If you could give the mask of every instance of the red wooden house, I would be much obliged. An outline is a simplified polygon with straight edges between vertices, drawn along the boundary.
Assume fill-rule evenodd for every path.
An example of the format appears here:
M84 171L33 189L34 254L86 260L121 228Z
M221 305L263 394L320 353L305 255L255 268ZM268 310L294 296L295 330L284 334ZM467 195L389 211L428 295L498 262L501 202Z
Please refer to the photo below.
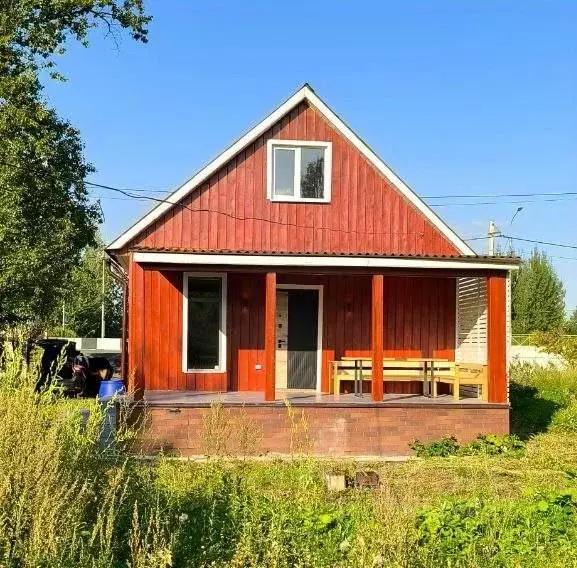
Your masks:
M165 444L189 454L200 453L202 418L218 399L233 413L243 411L263 429L262 451L288 451L290 432L284 399L306 411L311 447L317 454L407 454L409 441L453 434L467 439L484 432L508 432L509 271L517 266L517 259L477 256L310 88L307 84L113 242L107 251L128 273L126 324L127 371L135 398L147 400L152 426L156 424ZM483 365L488 377L481 399L474 389L439 383L437 397L431 397L430 384L417 375L421 360L433 370L436 361ZM334 372L340 368L360 382L334 381Z

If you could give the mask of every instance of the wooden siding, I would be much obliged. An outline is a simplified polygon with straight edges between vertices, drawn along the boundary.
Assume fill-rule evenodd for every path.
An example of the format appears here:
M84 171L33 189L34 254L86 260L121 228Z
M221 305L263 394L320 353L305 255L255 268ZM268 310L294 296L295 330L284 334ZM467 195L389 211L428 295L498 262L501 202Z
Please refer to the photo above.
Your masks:
M399 193L353 146L334 130L320 113L306 103L302 103L235 158L135 239L129 247L165 248L192 251L211 251L236 250L258 252L356 253L377 254L451 255L458 254L456 248ZM332 182L332 203L282 203L269 201L266 197L266 141L271 138L328 141L333 143Z
M145 269L134 263L131 269L131 287L129 345L129 368L134 377L134 383L150 390L264 391L265 387L265 275L257 273L228 273L227 339L227 373L183 373L182 368L182 271ZM454 359L455 339L455 280L451 278L417 277L392 277L384 276L383 356L407 357L430 356ZM336 357L360 355L371 356L371 307L372 281L369 275L286 276L278 274L278 283L324 284L322 375L322 391L329 391L329 362ZM387 383L385 392L411 392L416 388L409 383Z

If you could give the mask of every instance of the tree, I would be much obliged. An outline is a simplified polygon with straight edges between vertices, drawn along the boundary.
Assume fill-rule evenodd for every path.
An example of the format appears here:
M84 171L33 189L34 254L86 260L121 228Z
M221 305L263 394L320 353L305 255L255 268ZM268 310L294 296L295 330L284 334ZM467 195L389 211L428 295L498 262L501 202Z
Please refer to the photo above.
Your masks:
M103 298L105 310L105 328L107 337L119 337L121 332L122 304L122 291L120 286L109 274L103 263L104 246L100 238L97 246L88 248L83 253L79 263L73 268L64 293L61 305L57 306L52 315L49 329L52 334L63 336L86 337L99 337L101 332L101 310ZM104 271L104 295L102 289L103 269Z
M567 334L572 335L577 335L577 308L576 308L568 319L565 326L565 330Z
M40 322L51 314L65 292L66 280L85 248L96 245L95 234L101 217L98 206L90 201L85 179L94 169L83 157L83 145L78 130L48 107L42 95L41 74L47 72L54 78L62 79L55 69L53 57L64 53L67 39L72 37L86 46L90 29L103 26L111 36L124 28L137 40L146 41L146 27L150 19L144 14L141 0L3 0L0 12L0 156L0 324Z
M564 306L565 291L562 283L545 253L535 249L529 258L523 262L517 272L513 273L512 286L512 321L513 333L522 334L555 330L562 328L565 319Z

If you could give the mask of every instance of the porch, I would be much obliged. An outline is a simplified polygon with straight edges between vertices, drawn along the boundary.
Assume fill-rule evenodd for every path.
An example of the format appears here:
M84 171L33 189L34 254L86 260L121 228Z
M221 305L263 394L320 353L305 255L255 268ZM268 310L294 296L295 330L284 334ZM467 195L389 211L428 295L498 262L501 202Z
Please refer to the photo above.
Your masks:
M229 407L243 407L258 406L283 407L288 405L295 407L323 406L330 407L370 407L393 406L402 407L407 405L433 408L437 406L474 408L472 407L489 408L495 404L486 402L474 397L463 397L457 402L451 394L441 394L434 399L421 394L399 393L384 393L382 401L374 401L370 393L365 393L359 396L352 393L337 395L306 390L285 390L276 392L276 398L273 402L265 400L264 392L234 391L225 392L187 391L146 391L142 402L149 408L207 408L217 404Z
M335 361L363 360L361 389L376 402L393 400L387 395L399 394L423 396L427 362L444 361L454 366L463 363L481 365L486 378L482 398L493 403L507 403L507 272L493 262L486 262L483 271L469 261L458 261L462 268L442 269L443 261L435 261L435 268L372 270L351 267L317 268L278 267L273 270L235 266L181 266L135 263L131 279L133 304L129 321L129 363L125 373L133 377L131 388L137 399L149 391L222 392L260 393L266 402L280 401L284 389L308 389L309 400L333 402L322 395L351 393L355 387L353 379L335 381ZM384 361L421 361L424 369L400 369L398 364L385 365ZM439 394L447 394L452 389L448 383L439 385ZM470 391L456 394L463 400L476 394Z
M216 436L225 439L231 454L243 454L243 434L259 439L252 451L258 454L286 454L295 451L295 440L315 455L344 456L408 455L413 440L430 440L452 435L466 443L482 433L508 434L507 359L508 272L500 260L404 260L376 258L375 262L393 265L370 267L368 258L297 258L298 266L290 266L291 257L263 257L263 265L242 266L242 254L228 260L216 255L208 266L203 255L137 254L132 265L129 328L129 366L133 379L132 390L149 420L142 439L148 450L171 449L185 456L207 454L206 444ZM483 369L482 398L477 385L461 387L430 378L431 365L453 369L468 365ZM342 376L335 376L339 361L348 363L341 366ZM350 368L353 362L362 364L359 372ZM313 266L330 260L334 266Z

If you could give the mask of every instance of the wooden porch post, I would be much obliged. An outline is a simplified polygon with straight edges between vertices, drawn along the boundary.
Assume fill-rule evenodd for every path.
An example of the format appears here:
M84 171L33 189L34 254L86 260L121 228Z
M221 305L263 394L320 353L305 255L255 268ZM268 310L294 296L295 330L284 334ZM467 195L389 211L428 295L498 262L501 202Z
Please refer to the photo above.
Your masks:
M265 299L265 401L275 401L275 385L276 375L275 371L276 349L276 272L266 272Z
M137 264L131 257L129 267L128 312L128 369L129 389L133 394L134 400L142 400L145 388L144 363L144 312L145 308L144 295L144 271L141 265Z
M371 336L372 352L372 399L375 401L383 401L383 322L384 316L383 297L384 279L382 274L374 274L372 277L372 314L371 318L372 328Z
M487 276L487 335L488 387L488 402L507 403L507 373L506 350L507 337L506 324L506 312L507 308L506 295L506 273L493 273Z

